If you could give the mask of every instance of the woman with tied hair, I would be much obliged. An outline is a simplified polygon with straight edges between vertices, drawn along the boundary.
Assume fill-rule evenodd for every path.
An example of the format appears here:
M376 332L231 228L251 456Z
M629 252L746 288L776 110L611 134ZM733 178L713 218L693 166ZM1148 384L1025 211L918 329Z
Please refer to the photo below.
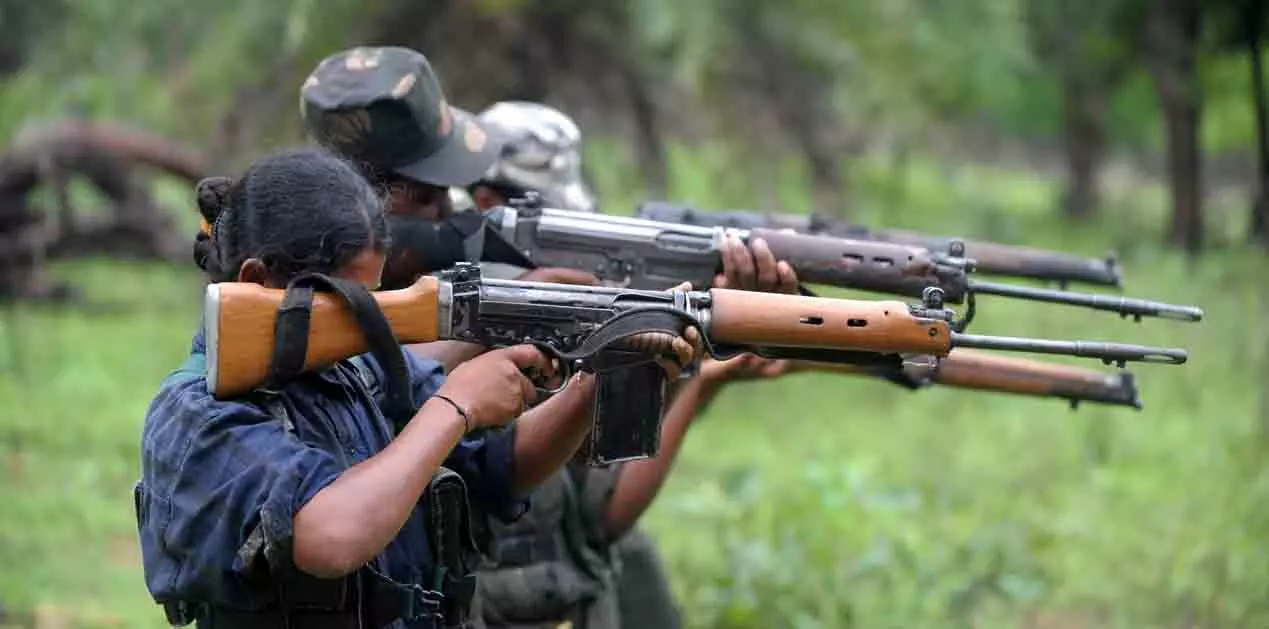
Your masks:
M526 509L526 495L570 459L589 429L594 377L580 373L561 392L514 420L536 397L527 369L554 377L552 361L530 344L489 351L444 374L440 365L403 349L413 400L421 403L408 418L386 418L374 392L390 385L383 366L366 354L235 399L218 400L207 391L205 343L201 330L194 338L189 360L163 381L146 415L142 438L142 477L135 495L147 587L175 625L197 621L199 627L277 627L316 628L466 626L483 515L510 522ZM315 272L377 288L389 242L382 200L351 166L327 152L304 148L259 159L237 180L218 178L201 181L196 196L208 229L197 238L194 258L214 282L250 282L281 289L300 273ZM681 338L667 336L655 353L671 350L684 365L694 349ZM662 362L673 377L678 365Z

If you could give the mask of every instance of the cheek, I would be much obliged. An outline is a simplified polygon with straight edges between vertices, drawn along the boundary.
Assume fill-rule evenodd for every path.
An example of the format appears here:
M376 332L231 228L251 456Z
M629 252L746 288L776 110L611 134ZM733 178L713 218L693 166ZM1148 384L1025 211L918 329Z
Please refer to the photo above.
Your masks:
M361 284L372 290L377 289L380 285L385 259L385 254L380 252L365 252L353 260L354 261L336 275L344 279L350 280Z

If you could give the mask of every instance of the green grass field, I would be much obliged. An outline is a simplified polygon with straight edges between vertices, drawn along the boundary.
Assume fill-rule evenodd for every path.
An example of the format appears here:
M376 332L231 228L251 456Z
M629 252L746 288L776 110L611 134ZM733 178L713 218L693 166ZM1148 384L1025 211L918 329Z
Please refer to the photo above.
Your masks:
M693 627L1044 628L1254 628L1269 624L1269 421L1260 405L1265 359L1263 256L1217 251L1195 264L1154 247L1165 196L1155 187L1112 182L1106 219L1085 229L1067 228L1048 219L1053 183L1025 173L919 166L908 174L899 213L879 211L894 201L894 182L861 167L854 180L864 199L856 214L872 223L1006 239L1097 255L1112 246L1124 252L1128 293L1207 309L1203 324L1122 321L1108 314L982 299L977 332L1179 345L1191 350L1190 364L1179 367L1147 365L1136 368L1145 411L1086 406L1073 413L1062 402L937 390L915 393L856 377L807 374L727 389L692 433L676 474L645 522L660 541ZM138 472L138 430L159 380L182 360L197 321L201 281L192 271L99 261L59 269L86 288L99 313L23 307L4 317L0 346L0 603L14 626L162 627L162 612L149 601L140 574L130 491ZM672 196L708 206L744 207L749 190L716 176L718 165L677 156ZM1212 209L1213 229L1237 232L1235 209ZM636 198L614 180L600 182L613 207ZM781 193L797 200L796 176Z

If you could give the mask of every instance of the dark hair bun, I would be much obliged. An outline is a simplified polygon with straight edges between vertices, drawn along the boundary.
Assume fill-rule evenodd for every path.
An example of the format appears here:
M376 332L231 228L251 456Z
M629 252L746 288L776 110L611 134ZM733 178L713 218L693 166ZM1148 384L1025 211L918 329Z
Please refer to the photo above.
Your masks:
M219 176L206 178L199 181L196 186L196 196L199 211L208 224L214 224L222 211L228 204L229 191L233 183L232 178Z

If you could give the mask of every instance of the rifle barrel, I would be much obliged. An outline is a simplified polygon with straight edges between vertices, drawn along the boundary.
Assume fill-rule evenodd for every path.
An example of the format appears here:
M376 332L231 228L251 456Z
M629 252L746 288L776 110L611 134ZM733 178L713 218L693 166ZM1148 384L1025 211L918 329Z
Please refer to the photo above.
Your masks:
M1105 364L1118 363L1121 367L1127 362L1139 362L1173 364L1177 365L1186 363L1189 355L1184 349L1162 348L1127 344L1079 341L1062 341L1015 337L953 333L951 346L995 350L1061 355L1101 359Z
M982 282L970 279L969 284L970 290L975 293L1011 297L1043 302L1080 306L1098 310L1114 312L1126 317L1131 316L1138 321L1143 317L1154 317L1184 321L1197 322L1203 320L1204 312L1201 308L1190 306L1182 306L1126 297L1072 292L990 282Z

